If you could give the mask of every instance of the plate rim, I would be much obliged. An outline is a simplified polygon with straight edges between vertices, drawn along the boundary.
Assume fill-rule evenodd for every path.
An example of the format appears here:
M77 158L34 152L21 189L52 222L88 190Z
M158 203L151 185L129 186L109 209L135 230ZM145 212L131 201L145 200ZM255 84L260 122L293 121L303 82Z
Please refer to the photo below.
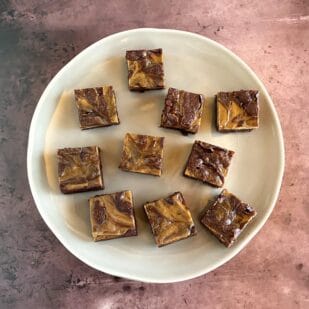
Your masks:
M35 108L31 121L29 129L27 148L27 175L31 193L38 211L44 222L55 236L66 249L78 259L90 267L107 274L124 278L150 283L168 283L179 282L195 278L201 276L210 272L224 264L241 252L247 245L260 231L268 219L276 204L280 191L283 178L285 163L285 154L283 133L278 114L274 104L264 84L252 69L235 53L223 45L203 35L187 31L164 28L136 28L128 30L117 32L106 36L91 44L76 55L56 73L45 88ZM202 40L224 51L241 65L243 66L246 71L250 73L254 80L265 94L265 99L269 102L269 106L274 117L275 125L278 129L279 162L278 175L275 184L275 190L269 203L270 205L252 233L247 236L239 247L235 252L231 252L218 262L214 263L211 267L207 267L194 272L189 275L171 275L167 277L158 279L156 278L147 278L134 274L124 274L116 270L104 270L95 264L83 259L73 252L74 250L69 247L68 243L57 230L53 228L53 224L44 213L39 206L39 194L35 186L35 182L32 175L34 164L31 159L33 151L35 128L36 123L46 97L52 87L53 83L63 72L71 67L73 62L78 61L79 57L104 41L128 34L137 34L141 32L167 32L171 34L179 34Z

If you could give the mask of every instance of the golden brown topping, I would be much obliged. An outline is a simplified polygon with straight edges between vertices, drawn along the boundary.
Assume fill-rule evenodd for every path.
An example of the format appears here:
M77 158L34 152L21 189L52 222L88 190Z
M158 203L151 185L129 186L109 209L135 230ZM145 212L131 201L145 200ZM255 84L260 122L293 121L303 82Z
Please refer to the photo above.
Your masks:
M255 210L247 204L238 199L237 197L230 193L226 190L223 190L213 203L206 210L201 219L201 223L209 229L225 246L230 247L250 221L256 216Z
M87 129L96 127L111 126L109 125L119 124L119 120L117 111L115 94L113 90L112 86L104 86L102 87L90 88L75 90L75 98L78 109L79 115L80 124L82 129Z
M201 121L204 99L203 95L191 93L185 91L172 88L169 88L167 96L165 100L165 105L161 117L161 126L167 128L171 128L180 130L184 133L195 133L198 131Z
M133 200L131 191L124 191L116 193L96 196L89 199L90 209L90 217L92 229L92 235L95 241L137 235L136 227L133 209Z
M152 229L153 234L156 242L159 247L163 246L188 237L196 234L195 226L189 209L186 207L184 199L180 192L177 192L166 198L158 200L153 202L149 202L144 205L145 211Z
M162 163L163 155L163 147L164 137L156 137L145 135L140 135L127 133L124 140L122 154L121 162L119 168L123 169L122 170L155 175L160 176L161 174Z
M71 193L78 192L95 190L104 188L103 175L101 170L100 149L94 145L93 147L69 148L59 149L57 154L58 156L58 175L61 191L64 193Z
M127 51L126 56L128 71L129 89L132 90L140 91L156 89L160 89L164 88L164 74L163 70L162 49L156 49L152 50L143 50Z
M195 141L192 148L184 173L184 175L210 184L217 187L222 187L224 183L225 176L227 175L229 165L232 158L235 152L216 146L200 141Z
M228 92L219 92L216 99L217 103L217 127L219 131L229 131L250 130L259 127L259 114L258 91L248 90L240 90L242 91Z

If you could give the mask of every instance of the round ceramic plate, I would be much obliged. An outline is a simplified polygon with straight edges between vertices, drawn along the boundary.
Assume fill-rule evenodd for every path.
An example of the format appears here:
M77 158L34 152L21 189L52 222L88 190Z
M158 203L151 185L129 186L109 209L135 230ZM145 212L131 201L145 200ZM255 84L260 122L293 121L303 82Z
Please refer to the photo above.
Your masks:
M264 224L274 207L280 187L284 168L284 148L281 128L273 103L263 84L254 73L244 62L223 46L202 36L182 31L158 29L136 29L115 34L105 38L88 47L67 64L51 81L42 95L33 116L29 136L27 164L30 187L39 212L50 229L68 250L85 263L98 270L117 276L148 282L174 282L193 278L211 271L229 260L243 249ZM197 181L181 176L193 142L198 139L235 151L226 181L225 188L253 206L258 212L257 216L241 235L233 247L227 249L199 223L198 216L209 200L221 191ZM92 242L87 198L97 194L110 193L126 189L133 190L138 228L138 236L99 242ZM56 153L58 148L83 146L98 145L103 151L103 166L105 190L101 191L64 195L59 190L57 178L57 166ZM187 239L161 248L157 248L142 208L143 203L169 195L176 191L181 191L192 213L197 229L197 235ZM231 91L241 89L256 89L260 91L260 128L251 132L222 134L215 130L214 95L219 91ZM124 172L118 168L123 139L126 132L165 136L163 173L161 177ZM201 127L196 135L183 136L179 131L160 128L160 116L168 86L206 95L206 100ZM99 86L114 85L121 125L81 131L73 94L73 89ZM128 88L125 50L163 48L166 89L140 93L129 92Z

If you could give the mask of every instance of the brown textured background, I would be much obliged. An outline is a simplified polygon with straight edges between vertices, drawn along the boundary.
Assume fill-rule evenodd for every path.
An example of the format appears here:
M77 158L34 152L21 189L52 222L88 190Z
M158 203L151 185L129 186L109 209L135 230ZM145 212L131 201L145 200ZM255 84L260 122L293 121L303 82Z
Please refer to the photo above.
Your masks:
M309 59L309 0L303 0L230 0L216 1L204 0L156 1L42 0L0 0L0 238L0 308L220 308L309 308L309 245L308 241L309 145L308 123ZM264 82L271 94L280 117L284 133L286 152L286 169L280 196L274 212L262 230L238 256L220 268L199 278L182 283L157 285L131 281L110 276L93 270L68 253L48 229L38 214L27 185L26 162L27 134L33 112L42 92L55 73L74 56L87 46L108 34L137 27L156 27L180 29L200 33L225 45L247 62Z

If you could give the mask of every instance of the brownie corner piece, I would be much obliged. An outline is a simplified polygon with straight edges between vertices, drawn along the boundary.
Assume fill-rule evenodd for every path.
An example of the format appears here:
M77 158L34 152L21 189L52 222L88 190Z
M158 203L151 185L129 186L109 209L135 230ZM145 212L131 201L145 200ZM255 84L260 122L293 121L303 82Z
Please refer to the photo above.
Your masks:
M136 236L137 234L136 220L135 219L132 192L128 190L126 191L118 192L110 194L98 195L90 198L89 201L92 236L95 241L106 240L123 237Z
M166 198L164 198L151 202L144 203L144 209L150 225L156 243L158 247L161 247L189 237L196 235L196 229L190 211L186 205L185 201L181 192L176 192Z
M116 125L120 123L116 104L116 98L115 93L112 86L103 86L101 87L78 89L74 90L75 100L78 110L80 125L81 129L88 129L98 127L103 127L107 126Z
M224 184L225 178L227 175L229 166L235 151L227 150L227 149L200 141L195 141L193 145L184 171L184 175L191 178L207 183L215 187L222 187Z
M148 90L164 89L164 81L163 58L163 53L161 48L157 49L145 50L146 49L138 50L130 50L126 51L126 58L128 70L128 82L129 90L134 91L138 91L142 92Z
M96 146L90 146L88 147L64 148L58 150L57 154L58 160L58 178L61 192L66 194L70 193L74 193L104 189L104 185L100 152L100 148Z
M216 96L217 124L218 131L222 132L245 131L250 131L259 127L259 92L255 90L239 90L241 91L225 92L219 92Z
M205 100L203 95L190 92L173 88L169 88L165 101L164 107L161 116L161 127L179 130L183 133L186 134L190 133L193 134L197 133L200 126L204 102Z
M256 215L256 211L250 206L246 203L243 202L237 197L231 193L224 189L210 205L206 209L203 214L200 220L201 224L203 225L227 247L231 247L236 240L245 228Z
M120 166L119 164L119 168L125 171L135 172L137 173L148 174L156 176L161 176L162 170L163 151L164 137L160 137L145 135L135 134L131 133L127 133L124 138Z

